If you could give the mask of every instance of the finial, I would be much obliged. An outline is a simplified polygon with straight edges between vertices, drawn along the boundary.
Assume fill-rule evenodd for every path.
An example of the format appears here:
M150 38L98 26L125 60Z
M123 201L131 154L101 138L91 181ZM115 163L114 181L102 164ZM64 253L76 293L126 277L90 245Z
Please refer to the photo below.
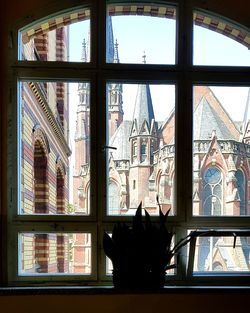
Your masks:
M143 53L142 59L143 57L143 64L146 64L146 59L145 50Z
M82 58L81 58L83 62L87 62L87 56L86 45L87 47L86 42L84 37L82 45Z
M116 40L116 41L114 45L114 63L119 63L118 47L119 45L117 39Z

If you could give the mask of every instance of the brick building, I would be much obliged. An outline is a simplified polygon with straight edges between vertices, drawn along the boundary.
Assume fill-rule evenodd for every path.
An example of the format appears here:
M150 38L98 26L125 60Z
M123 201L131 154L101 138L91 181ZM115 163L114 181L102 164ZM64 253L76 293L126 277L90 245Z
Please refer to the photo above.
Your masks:
M131 107L133 107L133 118L129 120L123 120L123 84L113 83L107 86L107 95L109 140L108 169L109 173L108 190L108 215L133 215L141 200L144 208L154 215L157 211L156 195L159 195L162 211L166 212L170 207L175 211L174 195L175 157L175 114L173 110L164 121L155 121L154 106L149 85L138 84L136 99L131 99ZM249 180L250 170L249 166L250 148L248 136L249 129L247 114L249 98L246 104L245 121L237 122L233 121L213 92L211 88L204 86L195 86L194 91L193 118L194 122L193 147L193 214L198 216L202 215L211 216L242 216L250 214L250 195ZM90 107L89 94L89 86L85 84L79 84L79 100L77 112L77 122L75 140L74 204L76 212L89 215L90 158L89 153L89 111ZM196 262L197 270L213 269L222 270L230 269L235 271L239 266L245 270L249 269L249 243L239 241L237 253L232 253L232 242L226 238L210 240L202 238L199 243L200 247ZM114 42L111 17L109 17L107 31L108 53L107 58L109 62L119 63L118 44ZM87 62L87 48L84 40L82 61ZM207 261L213 254L212 265Z

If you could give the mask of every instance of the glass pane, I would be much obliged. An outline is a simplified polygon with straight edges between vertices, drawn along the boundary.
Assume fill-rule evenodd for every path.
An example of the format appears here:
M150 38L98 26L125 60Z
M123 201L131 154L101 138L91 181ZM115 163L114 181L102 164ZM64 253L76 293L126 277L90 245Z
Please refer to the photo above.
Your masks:
M86 215L90 214L90 84L86 82L76 83L36 81L20 83L21 96L20 101L21 141L21 158L20 162L21 172L21 207L18 213L25 214L81 214Z
M86 8L76 11L68 12L40 21L34 25L28 26L19 32L21 33L20 52L19 59L33 61L77 61L90 62L90 9Z
M207 65L230 66L250 66L250 54L249 50L250 46L250 33L245 29L223 20L217 17L211 16L202 12L195 12L193 16L194 22L193 42L194 54L193 61L194 65Z
M250 215L250 195L248 185L250 174L248 163L250 152L250 92L248 87L244 87L194 86L193 91L194 100L193 107L193 214L198 215L233 216Z
M235 248L233 247L234 243L234 237L199 237L196 242L195 257L194 263L194 267L193 271L200 274L205 273L214 273L243 272L249 272L249 268L250 238L248 237L237 237L236 241Z
M140 202L142 202L143 207L151 214L158 214L158 206L156 202L156 195L158 195L161 206L164 212L171 207L171 214L174 214L174 182L175 170L174 166L175 158L175 143L174 139L175 131L175 118L174 114L175 102L175 85L121 84L113 81L107 85L108 133L108 166L109 171L108 178L108 215L133 215Z
M30 275L53 274L91 274L91 233L21 233L19 236L19 275Z
M157 4L144 5L129 4L123 5L108 5L108 14L106 28L106 63L131 63L168 64L175 64L175 51L176 29L176 8L169 6L165 6Z

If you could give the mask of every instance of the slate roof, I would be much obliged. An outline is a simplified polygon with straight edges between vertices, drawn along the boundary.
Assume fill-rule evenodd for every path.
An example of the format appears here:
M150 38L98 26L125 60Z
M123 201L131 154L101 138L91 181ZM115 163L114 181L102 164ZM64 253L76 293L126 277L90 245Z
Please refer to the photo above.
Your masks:
M130 133L132 125L132 121L124 120L113 135L110 140L109 145L118 149L116 150L110 150L113 156L114 160L130 160L130 146L129 141Z
M194 115L194 140L210 140L212 136L212 131L215 130L216 132L217 139L222 140L235 140L234 136L223 122L217 112L212 108L204 96L198 105L195 110Z
M149 85L138 85L137 93L133 115L133 120L135 120L136 118L138 130L140 132L141 127L145 119L148 123L149 127L151 126L151 122L154 118L155 120L154 114L151 96Z

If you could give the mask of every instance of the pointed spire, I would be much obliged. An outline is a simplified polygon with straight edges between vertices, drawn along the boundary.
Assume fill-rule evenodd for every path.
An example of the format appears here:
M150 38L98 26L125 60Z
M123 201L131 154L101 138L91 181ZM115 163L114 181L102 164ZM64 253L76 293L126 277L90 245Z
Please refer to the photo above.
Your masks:
M114 63L114 41L113 30L111 16L107 16L106 25L106 62L109 63Z
M242 130L243 140L246 134L248 122L249 122L250 118L249 114L250 112L249 108L250 104L250 87L248 90L248 94L245 108L243 121Z
M87 62L87 45L84 37L82 45L82 54L81 58L82 62Z
M151 127L151 121L155 119L151 95L149 85L145 85L139 84L138 87L137 93L134 110L133 117L133 121L136 120L137 122L138 131L140 132L142 126L145 120L148 124L149 128Z
M118 45L117 38L114 46L114 63L120 63L119 58L118 49L119 43Z
M146 55L144 50L142 58L144 60L142 61L144 65L145 63L146 65Z

